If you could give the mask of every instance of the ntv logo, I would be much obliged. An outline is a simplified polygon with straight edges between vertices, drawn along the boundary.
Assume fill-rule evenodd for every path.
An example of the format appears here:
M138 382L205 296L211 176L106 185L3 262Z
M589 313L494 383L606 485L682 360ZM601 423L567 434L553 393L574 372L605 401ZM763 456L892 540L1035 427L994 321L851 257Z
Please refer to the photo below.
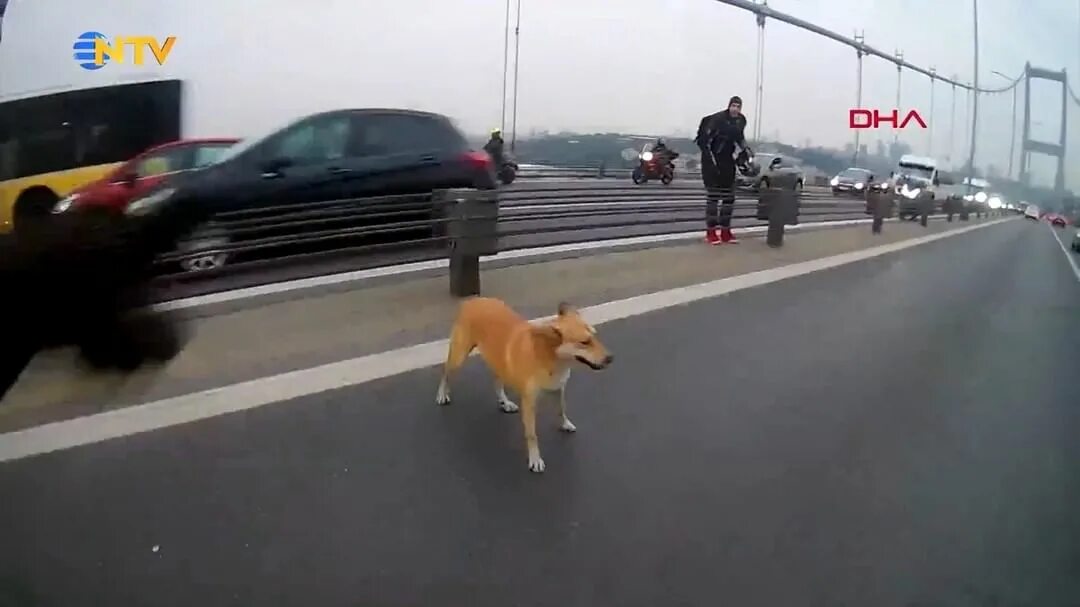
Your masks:
M133 49L132 62L140 66L144 64L145 50L149 49L158 65L164 65L176 41L176 37L168 36L160 45L154 36L117 36L111 44L106 36L97 32L84 32L78 36L73 45L74 58L80 67L87 70L98 70L111 61L125 63L124 50L125 44Z

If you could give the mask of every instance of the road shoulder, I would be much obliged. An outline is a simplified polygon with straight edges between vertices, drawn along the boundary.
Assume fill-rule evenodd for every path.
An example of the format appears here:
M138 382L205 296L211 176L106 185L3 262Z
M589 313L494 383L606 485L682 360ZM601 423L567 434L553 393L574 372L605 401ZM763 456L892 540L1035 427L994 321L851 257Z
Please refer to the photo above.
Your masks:
M192 320L193 338L181 356L164 368L141 372L129 378L87 373L77 368L71 351L39 356L0 406L0 433L222 386L445 338L458 302L449 295L446 276L424 276L293 300ZM732 277L889 244L978 224L934 222L926 228L913 224L889 224L883 234L875 235L865 226L789 234L784 247L772 250L757 238L736 246L708 247L700 243L643 250L613 252L485 270L482 276L484 294L504 299L529 318L550 315L561 300L585 306Z

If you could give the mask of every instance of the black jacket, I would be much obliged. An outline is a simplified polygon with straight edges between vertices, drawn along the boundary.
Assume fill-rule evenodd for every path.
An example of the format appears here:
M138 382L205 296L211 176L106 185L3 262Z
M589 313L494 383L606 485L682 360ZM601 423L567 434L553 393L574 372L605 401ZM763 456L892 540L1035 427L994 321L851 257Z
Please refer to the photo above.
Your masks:
M747 147L744 131L747 123L745 116L741 114L737 116L730 115L728 109L702 118L695 141L702 153L703 162L734 162L734 156Z
M504 158L504 140L501 138L493 137L485 144L484 149L497 163L501 163Z

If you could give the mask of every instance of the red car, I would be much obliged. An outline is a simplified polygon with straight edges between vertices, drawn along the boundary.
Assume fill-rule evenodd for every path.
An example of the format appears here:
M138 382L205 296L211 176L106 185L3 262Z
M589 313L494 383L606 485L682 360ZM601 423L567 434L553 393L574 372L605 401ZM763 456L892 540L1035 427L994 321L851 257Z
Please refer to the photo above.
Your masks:
M53 207L53 213L63 213L73 210L96 210L121 213L128 203L160 184L168 175L203 167L215 162L223 152L238 142L237 138L206 138L180 140L152 147L117 167L98 180L86 184L74 190Z
M1067 222L1064 216L1056 213L1048 213L1046 217L1050 224L1056 227L1061 227L1063 228L1067 226Z

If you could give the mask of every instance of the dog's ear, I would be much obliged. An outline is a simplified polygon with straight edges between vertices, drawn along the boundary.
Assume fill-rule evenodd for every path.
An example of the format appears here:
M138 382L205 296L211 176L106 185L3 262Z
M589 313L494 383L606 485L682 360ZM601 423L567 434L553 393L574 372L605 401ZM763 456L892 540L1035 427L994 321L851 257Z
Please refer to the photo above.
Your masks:
M559 316L565 316L572 313L576 312L576 308L572 305L566 302L562 302L558 304L558 309L557 311Z
M545 324L534 328L535 333L544 340L557 346L563 342L563 336L561 330L556 326L552 324Z

